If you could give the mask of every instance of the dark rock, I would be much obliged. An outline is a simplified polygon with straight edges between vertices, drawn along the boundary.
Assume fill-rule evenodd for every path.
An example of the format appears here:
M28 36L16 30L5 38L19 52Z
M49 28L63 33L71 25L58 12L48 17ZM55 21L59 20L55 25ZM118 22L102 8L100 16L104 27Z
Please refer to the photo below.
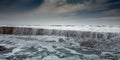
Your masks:
M91 48L95 48L96 46L94 45L98 44L98 42L94 40L88 40L90 41L86 41L80 42L80 46L88 47Z
M65 42L63 38L59 38L59 42L61 43L65 43Z
M2 27L3 31L1 32L4 34L13 34L13 31L14 27Z
M8 49L7 48L3 46L0 46L0 51L4 51Z

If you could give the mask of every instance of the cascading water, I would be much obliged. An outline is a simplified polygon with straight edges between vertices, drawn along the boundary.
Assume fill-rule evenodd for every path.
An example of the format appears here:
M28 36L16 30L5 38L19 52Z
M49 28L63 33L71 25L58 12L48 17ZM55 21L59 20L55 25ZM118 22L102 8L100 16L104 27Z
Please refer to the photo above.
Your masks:
M60 29L42 28L22 27L10 27L2 26L4 27L0 27L0 45L5 46L9 49L9 50L2 52L0 52L0 59L3 60L39 60L75 60L112 60L119 60L120 58L120 53L119 55L120 49L120 39L119 41L120 36L120 32L114 32L110 31L106 32L98 31L89 31L77 30L73 30L69 29L69 30L64 29Z
M119 37L120 35L120 33L118 32L114 33L116 32L99 32L95 31L97 32L86 31L82 31L68 30L53 29L44 29L40 28L42 29L38 28L32 28L18 27L0 27L0 34L5 34L20 35L57 35L70 37L79 38L85 38L100 39L111 39L117 37Z

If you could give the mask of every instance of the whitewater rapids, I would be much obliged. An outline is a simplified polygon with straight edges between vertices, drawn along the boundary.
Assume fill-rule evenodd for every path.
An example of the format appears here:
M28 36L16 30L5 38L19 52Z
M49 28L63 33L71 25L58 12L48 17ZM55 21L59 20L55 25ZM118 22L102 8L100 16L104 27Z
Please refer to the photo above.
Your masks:
M45 35L39 36L31 36L15 35L0 35L0 45L4 46L10 49L9 51L0 52L0 60L120 60L120 47L119 45L120 41L116 40L117 41L112 41L113 40L109 41L108 40L102 41L96 40L95 46L95 47L85 46L84 47L84 42L86 41L82 40L75 40L74 38L62 36L49 36ZM111 44L114 43L117 42L116 43L116 45L114 44L115 45L110 45L110 47L107 46L107 44ZM102 44L99 44L100 42ZM98 46L96 46L97 45L98 43ZM107 47L109 48L106 48Z

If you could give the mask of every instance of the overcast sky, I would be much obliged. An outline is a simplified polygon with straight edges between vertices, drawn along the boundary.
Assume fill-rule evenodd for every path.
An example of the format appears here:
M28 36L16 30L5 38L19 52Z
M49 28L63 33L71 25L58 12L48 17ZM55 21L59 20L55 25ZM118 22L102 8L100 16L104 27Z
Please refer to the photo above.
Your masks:
M55 24L64 25L77 25L90 24L97 25L95 24L110 25L120 25L120 0L0 0L0 24L16 24L33 25L57 25Z

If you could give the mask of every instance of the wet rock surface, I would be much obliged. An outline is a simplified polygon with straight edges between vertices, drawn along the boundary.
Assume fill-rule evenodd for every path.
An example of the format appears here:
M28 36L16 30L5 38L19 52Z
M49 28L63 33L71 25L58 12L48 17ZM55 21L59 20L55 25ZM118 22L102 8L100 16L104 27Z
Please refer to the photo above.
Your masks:
M0 46L0 52L8 50L6 47L2 46Z

